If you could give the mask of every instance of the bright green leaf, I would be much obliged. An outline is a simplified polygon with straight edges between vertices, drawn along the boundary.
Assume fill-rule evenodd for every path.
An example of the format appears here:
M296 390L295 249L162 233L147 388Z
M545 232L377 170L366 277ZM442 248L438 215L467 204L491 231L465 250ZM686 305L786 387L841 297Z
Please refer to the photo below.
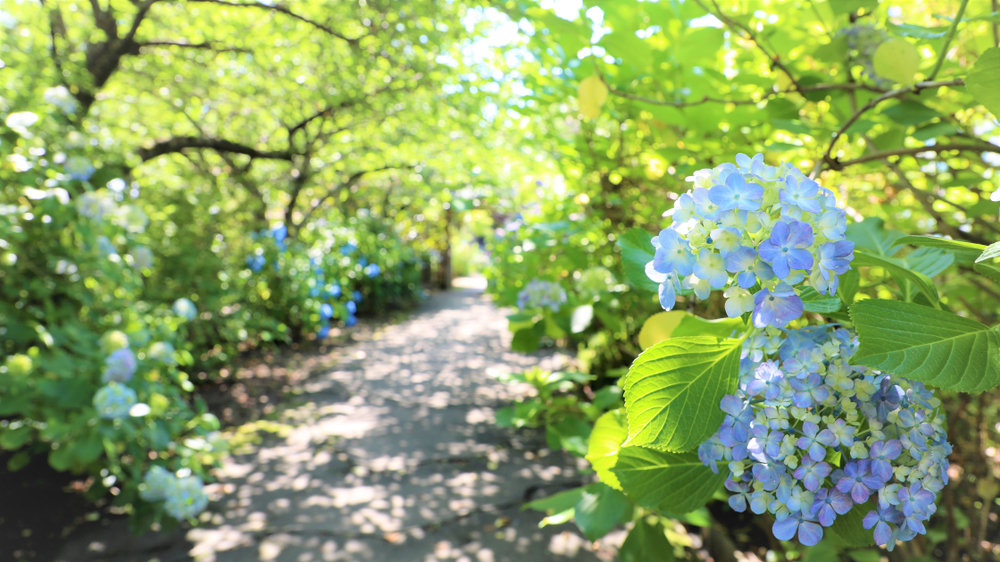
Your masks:
M979 263L984 261L990 259L1000 258L1000 242L995 242L989 246L984 249L981 254L976 258L975 262Z
M657 291L657 284L648 278L645 272L646 264L654 258L654 249L651 242L653 236L639 228L632 228L623 235L619 237L618 244L622 254L626 278L633 287L650 291Z
M623 409L607 412L597 419L589 438L586 459L590 462L601 481L614 488L620 490L621 486L612 470L617 460L619 448L627 437L627 419Z
M671 562L675 559L673 553L673 547L666 537L663 525L658 521L654 524L647 521L645 517L637 521L619 550L618 555L619 562Z
M920 63L920 54L916 47L905 39L897 38L885 41L880 44L873 55L873 66L876 74L880 76L901 84L909 84L913 82Z
M725 469L716 474L698 460L696 453L677 454L645 447L629 446L621 449L614 471L626 494L637 504L664 512L682 514L702 507L722 485L727 476Z
M574 508L574 519L577 525L587 538L591 540L597 540L605 535L623 520L630 506L628 499L620 491L616 490L601 482L596 482L585 487L581 496Z
M966 86L976 101L982 104L996 117L1000 117L1000 48L992 47L982 53L965 79Z
M719 405L723 397L734 392L738 383L741 340L719 338L708 336L673 337L655 345L638 356L621 382L628 416L629 445L650 445L677 452L692 450L713 434L722 422L724 415Z
M890 272L893 276L913 283L918 289L932 303L937 303L939 299L936 287L930 279L922 273L909 269L895 259L880 256L862 251L855 250L854 266L867 266L880 267Z
M900 375L941 388L966 392L981 392L1000 384L1000 333L976 321L947 312L911 303L882 300L866 300L855 303L851 309L851 315L859 335L860 345L852 361L872 368Z

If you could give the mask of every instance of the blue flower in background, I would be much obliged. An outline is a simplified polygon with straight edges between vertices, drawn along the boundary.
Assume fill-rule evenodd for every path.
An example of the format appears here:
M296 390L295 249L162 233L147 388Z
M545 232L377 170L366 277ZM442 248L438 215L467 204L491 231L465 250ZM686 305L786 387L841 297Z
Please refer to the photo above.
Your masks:
M260 272L266 264L266 260L263 255L258 255L256 254L252 256L247 258L246 262L251 271L256 272Z
M334 284L329 287L329 293L330 297L334 298L338 298L341 296L342 292L341 288L339 284Z
M102 376L102 381L106 384L110 382L127 383L133 376L137 367L137 363L135 355L128 347L117 350L111 353L105 360L105 369Z
M355 302L353 301L348 301L345 306L348 312L352 315L356 314L357 310L357 306Z
M287 238L288 232L286 225L280 223L280 225L272 229L271 233L273 237L276 242L283 242Z
M365 267L365 271L366 275L371 278L375 278L379 276L381 271L379 265L375 264L371 264Z
M128 417L131 407L137 403L137 395L134 390L122 384L115 382L110 382L106 385L98 389L93 398L93 404L98 413L99 417L106 419L120 419Z
M798 533L798 538L800 543L806 546L813 546L819 543L823 536L823 529L819 524L812 520L811 516L805 514L800 511L797 511L779 515L776 519L772 527L772 531L775 537L781 540L790 540L796 536L796 530Z
M351 255L357 248L354 244L350 243L346 243L340 247L340 253L345 256Z
M357 324L357 318L352 314L353 315L348 315L348 316L345 320L345 325L349 327L353 326Z
M366 257L363 257L359 258L358 263L361 267L364 267L368 265L368 260Z
M330 332L330 327L328 324L321 327L317 334L317 339L324 339L328 337Z
M850 263L853 259L854 243L848 240L839 240L835 242L828 242L819 246L817 253L818 261L817 270L823 280L814 280L814 285L818 285L819 292L831 295L835 293L839 283L838 276L847 272L850 268ZM827 291L819 290L819 287L825 287Z
M334 314L334 310L332 306L327 303L323 303L320 307L320 317L324 320L328 320L332 318Z
M362 298L362 294L360 290L354 290L352 294L352 296L353 300L357 302L361 302Z

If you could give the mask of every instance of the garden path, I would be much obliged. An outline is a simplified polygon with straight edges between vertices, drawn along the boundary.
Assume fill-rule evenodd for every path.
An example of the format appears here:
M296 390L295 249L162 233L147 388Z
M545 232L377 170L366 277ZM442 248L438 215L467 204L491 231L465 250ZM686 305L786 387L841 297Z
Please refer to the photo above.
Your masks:
M595 550L571 525L537 528L541 513L520 510L524 502L580 483L579 465L572 458L546 450L539 434L498 428L494 423L494 411L527 391L496 381L493 375L539 365L557 367L565 358L554 354L526 356L510 352L504 315L484 297L482 279L463 279L450 291L431 296L411 318L340 350L302 384L301 393L282 410L258 443L236 450L219 471L219 482L210 487L215 500L198 528L130 537L119 522L70 536L58 560L148 560L413 561L436 560L502 561L595 560L612 558L611 550Z

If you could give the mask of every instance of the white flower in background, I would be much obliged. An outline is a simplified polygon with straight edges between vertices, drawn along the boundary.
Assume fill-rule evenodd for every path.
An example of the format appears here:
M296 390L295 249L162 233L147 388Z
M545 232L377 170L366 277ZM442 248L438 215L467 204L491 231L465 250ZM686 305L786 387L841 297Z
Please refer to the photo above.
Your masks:
M8 115L5 120L5 125L20 135L26 137L30 137L32 133L27 129L38 122L39 118L37 114L27 111L15 112Z
M182 297L175 301L172 307L173 312L177 315L187 320L193 320L198 314L197 308L191 300Z
M81 156L73 156L68 158L64 166L67 174L72 179L86 181L93 175L96 170L92 163L87 159Z
M159 361L170 366L175 363L174 355L175 349L171 343L162 341L151 344L147 353L148 357L154 360Z
M102 194L94 192L85 192L77 197L76 202L78 213L86 217L97 220L101 220L110 213L114 211L115 206L111 199Z
M131 253L132 263L133 267L140 270L151 269L154 261L152 252L148 247L142 246L136 246Z
M43 98L46 102L55 106L65 114L72 114L76 112L79 104L66 87L60 85L46 89L43 94Z

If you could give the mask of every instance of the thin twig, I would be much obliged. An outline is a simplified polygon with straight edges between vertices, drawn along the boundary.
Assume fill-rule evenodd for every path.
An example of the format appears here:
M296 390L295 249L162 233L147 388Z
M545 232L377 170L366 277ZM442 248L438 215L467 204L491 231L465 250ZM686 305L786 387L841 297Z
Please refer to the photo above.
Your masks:
M696 100L686 101L672 101L655 99L619 90L606 80L604 80L611 94L621 97L653 105L676 107L689 107L712 103L740 105L751 105L760 103L776 96L793 93L804 93L843 90L864 90L881 93L887 91L872 85L852 83L834 84L821 84L781 90L772 90L761 95L760 99L730 99L706 96ZM605 79L602 73L601 78Z
M769 60L773 68L776 68L785 74L794 87L794 91L802 92L802 87L797 78L781 60L777 54L772 52L759 41L754 31L747 26L731 18L724 13L715 0L710 0L715 9L714 13L700 0L692 0L704 10L719 19L732 29L739 31L746 35L744 39L751 41Z
M827 160L827 168L833 170L841 170L850 166L875 160L881 160L893 156L913 155L923 153L938 153L948 151L964 151L1000 153L1000 146L987 147L982 144L943 144L918 147L909 147L875 152L855 158L843 161L832 157Z
M929 81L934 80L941 68L946 57L948 50L963 16L969 0L962 0L946 36L937 60L933 69L926 79Z
M349 37L333 29L327 25L306 17L286 7L279 4L273 4L262 2L240 2L225 0L188 0L192 2L210 3L239 8L257 8L281 13L310 25L332 36L342 40L355 47L361 39L358 37Z
M218 46L212 42L192 43L188 43L182 42L161 40L163 41L146 41L139 43L139 49L162 47L173 47L209 50L216 52L228 52L253 53L250 49L235 47Z

